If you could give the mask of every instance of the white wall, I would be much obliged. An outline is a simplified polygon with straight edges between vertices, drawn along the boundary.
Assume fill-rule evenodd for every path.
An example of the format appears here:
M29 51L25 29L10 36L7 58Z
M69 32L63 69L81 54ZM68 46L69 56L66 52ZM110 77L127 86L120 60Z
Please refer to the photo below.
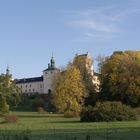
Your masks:
M17 84L17 86L21 89L22 93L33 93L37 92L41 94L42 92L43 94L44 88L43 82L31 82L29 83Z
M53 93L53 84L54 76L56 75L57 71L58 70L48 70L43 72L44 86L44 93L48 93L48 92L50 89Z

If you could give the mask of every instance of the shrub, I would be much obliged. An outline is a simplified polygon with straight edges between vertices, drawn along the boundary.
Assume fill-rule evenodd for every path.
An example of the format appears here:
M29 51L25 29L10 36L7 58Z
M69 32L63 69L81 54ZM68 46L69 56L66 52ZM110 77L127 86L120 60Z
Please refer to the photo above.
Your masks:
M3 118L4 116L5 115L0 113L0 118Z
M140 107L138 107L133 110L135 111L137 115L140 115Z
M80 115L76 113L71 111L67 111L65 112L64 113L64 117L67 118L78 117Z
M35 98L32 105L34 105L32 106L36 108L40 107L45 108L45 103L43 99L41 98Z
M18 117L14 115L7 115L9 116L5 116L4 119L6 123L16 123L18 121Z
M82 110L81 115L80 113L81 121L84 122L93 122L110 121L117 121L130 120L134 120L136 119L136 115L134 111L129 107L125 105L120 102L104 102L102 103L98 102L95 107L89 106L83 109Z
M37 111L39 114L43 114L47 112L43 109L45 108L39 107L38 106Z

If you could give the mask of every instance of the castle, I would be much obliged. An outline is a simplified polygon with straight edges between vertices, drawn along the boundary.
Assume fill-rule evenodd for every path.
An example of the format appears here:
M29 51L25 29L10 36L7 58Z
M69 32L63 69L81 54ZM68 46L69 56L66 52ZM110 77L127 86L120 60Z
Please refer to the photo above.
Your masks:
M49 64L48 63L48 68L43 71L43 75L39 77L28 78L18 79L16 81L16 85L21 89L22 93L29 94L27 95L40 94L44 94L51 93L53 88L53 81L55 74L60 70L56 68L55 65L55 61L53 57L52 57Z
M53 91L53 81L55 76L59 71L60 73L60 70L56 68L55 63L54 57L52 57L49 64L48 63L48 68L43 71L43 75L39 77L28 78L18 79L16 81L16 85L21 89L22 93L29 95L41 94L45 94L52 93ZM82 57L85 59L85 65L88 69L89 64L88 66L89 63L91 67L92 66L93 60L91 56L87 53L88 54L84 54L80 55L76 54L75 58ZM93 83L96 87L96 90L99 91L99 85L100 83L98 79L98 75L95 73L94 72L92 68L90 67L91 74L93 77Z

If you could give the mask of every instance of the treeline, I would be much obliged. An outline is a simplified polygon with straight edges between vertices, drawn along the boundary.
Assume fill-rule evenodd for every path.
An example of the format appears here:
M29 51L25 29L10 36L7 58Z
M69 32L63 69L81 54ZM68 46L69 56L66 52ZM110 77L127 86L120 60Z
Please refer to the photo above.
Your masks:
M50 112L55 112L64 113L64 117L70 117L81 116L81 121L96 121L123 120L127 120L136 119L135 114L132 108L140 107L140 51L120 51L114 52L111 56L105 57L98 57L99 65L99 74L100 86L98 91L96 86L93 82L93 71L91 68L93 64L93 60L89 58L85 55L77 55L67 66L67 67L58 73L56 75L54 79L53 88L54 89L52 94L36 96L29 97L27 96L20 96L20 94L12 94L15 93L20 93L20 90L16 86L15 81L13 81L11 75L3 74L0 77L0 108L2 112L8 112L10 107L15 106L19 104L22 106L26 105L27 107L31 106L40 110L40 107Z
M99 66L100 92L96 92L96 87L93 83L93 76L90 70L92 63L88 63L84 57L75 57L73 62L69 63L65 71L60 73L55 80L54 85L54 91L52 103L56 108L57 112L64 113L65 116L76 116L81 113L83 118L87 117L89 122L89 115L86 114L92 114L91 121L96 121L119 120L127 120L136 119L135 114L131 107L140 107L140 52L136 51L127 51L123 52L119 52L114 52L111 56L107 57L101 57L97 60L99 60ZM111 120L110 116L113 113L117 115L112 118ZM101 117L102 116L102 119L98 119ZM85 115L84 117L84 113L86 113ZM105 120L103 118L107 118Z

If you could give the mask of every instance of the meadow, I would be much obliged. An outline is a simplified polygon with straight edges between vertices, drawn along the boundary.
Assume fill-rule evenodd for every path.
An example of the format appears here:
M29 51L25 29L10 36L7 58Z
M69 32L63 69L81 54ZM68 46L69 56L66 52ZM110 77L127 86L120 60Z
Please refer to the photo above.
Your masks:
M18 122L14 123L4 123L2 116L0 119L0 135L5 136L5 140L11 140L8 136L9 136L14 139L14 135L21 136L28 135L29 140L113 140L126 140L124 139L131 140L139 140L140 138L140 119L135 121L112 122L102 122L84 123L80 122L80 118L64 118L62 114L40 114L36 112L12 112L9 114L16 115L17 115L19 119ZM2 137L0 137L1 140L2 140Z

